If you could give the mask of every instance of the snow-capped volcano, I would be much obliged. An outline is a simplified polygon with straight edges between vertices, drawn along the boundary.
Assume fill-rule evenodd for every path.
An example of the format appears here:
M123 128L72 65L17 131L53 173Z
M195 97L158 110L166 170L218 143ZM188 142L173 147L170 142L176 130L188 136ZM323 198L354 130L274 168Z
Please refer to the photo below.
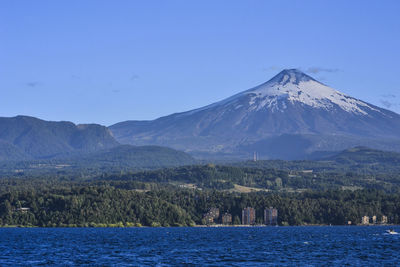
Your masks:
M260 102L256 109L261 109L267 106L269 108L277 107L280 98L286 99L292 103L299 102L312 107L330 109L333 105L337 105L345 111L364 114L368 113L359 107L365 107L375 111L371 106L359 100L350 97L323 84L315 80L309 76L295 69L284 70L268 82L257 87L244 92L246 94L254 94L251 99L252 103ZM262 98L262 102L258 100Z
M151 121L126 121L109 127L120 142L139 145L148 144L154 144L167 146L191 152L242 154L257 149L259 153L271 157L276 157L274 150L285 151L284 146L288 145L289 153L297 153L293 148L307 153L319 150L337 150L346 148L352 145L362 145L381 144L374 147L381 148L394 148L392 140L399 140L400 151L400 115L354 98L342 93L319 82L300 71L295 69L284 70L268 81L260 85L213 104L201 108L186 112L174 114Z
M272 112L281 112L286 108L285 101L288 101L293 104L297 102L315 108L320 108L328 110L336 106L348 112L367 115L369 110L378 111L374 107L360 100L351 97L325 85L315 80L311 77L296 69L288 69L282 71L277 75L267 82L253 88L240 93L230 98L204 108L209 108L218 105L225 105L230 104L246 96L250 96L249 103L250 111L257 110L268 109Z

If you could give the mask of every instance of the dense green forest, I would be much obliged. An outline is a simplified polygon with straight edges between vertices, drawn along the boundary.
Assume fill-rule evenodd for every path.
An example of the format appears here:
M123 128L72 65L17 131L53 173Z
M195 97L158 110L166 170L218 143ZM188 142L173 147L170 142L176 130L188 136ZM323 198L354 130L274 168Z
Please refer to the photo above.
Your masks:
M295 225L322 224L345 225L349 220L355 223L359 223L363 215L371 216L375 215L379 218L383 215L388 216L391 223L400 223L400 196L388 194L376 190L346 191L305 192L298 194L281 194L260 192L244 194L215 191L204 191L183 189L171 190L164 189L142 192L106 186L72 186L41 190L15 191L0 195L0 225L44 226L49 227L71 226L186 226L204 223L201 217L212 207L219 208L221 212L230 212L234 219L234 223L239 223L242 209L247 206L254 207L257 213L257 222L262 223L263 209L272 206L277 208L279 212L278 221L280 225ZM27 211L20 208L30 208Z
M130 156L120 162L114 158L112 151L100 156L105 163L98 160L94 162L84 160L73 168L52 168L61 162L48 163L42 168L43 162L3 163L0 170L0 225L50 226L182 226L203 224L203 215L212 207L217 207L222 212L231 212L235 223L240 222L241 209L247 206L256 207L258 223L262 223L262 212L265 207L273 206L279 209L279 225L328 224L342 225L350 221L359 223L363 215L388 216L391 223L400 223L400 172L399 168L400 157L395 153L378 151L364 148L348 150L320 161L252 161L220 165L208 164L155 169L133 167L128 162L140 162L141 157L133 154L128 146L126 153ZM166 151L165 164L171 151ZM19 171L23 164L27 164L26 169ZM170 161L173 166L177 162Z

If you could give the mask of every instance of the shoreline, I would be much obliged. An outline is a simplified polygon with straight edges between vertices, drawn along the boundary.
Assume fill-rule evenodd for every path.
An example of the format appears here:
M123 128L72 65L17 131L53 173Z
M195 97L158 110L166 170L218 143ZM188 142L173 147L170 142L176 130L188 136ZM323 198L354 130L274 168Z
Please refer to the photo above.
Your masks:
M21 225L0 225L0 229L11 228L48 228L48 229L52 228L56 229L57 228L263 228L300 227L383 227L385 226L396 227L400 226L395 224L360 225L327 225L323 224L317 225L278 225L274 226L266 225L221 225L204 225L182 226L154 226L156 227L150 226L82 226L84 225L70 226L66 225L62 226L43 226Z

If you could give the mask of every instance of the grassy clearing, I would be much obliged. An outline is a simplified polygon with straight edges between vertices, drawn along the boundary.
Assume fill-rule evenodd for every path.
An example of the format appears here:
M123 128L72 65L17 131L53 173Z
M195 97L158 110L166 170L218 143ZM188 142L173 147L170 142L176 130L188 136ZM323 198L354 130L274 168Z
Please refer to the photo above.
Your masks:
M229 191L233 192L246 193L255 192L264 191L266 192L271 190L260 188L250 187L234 184L234 188L229 190Z

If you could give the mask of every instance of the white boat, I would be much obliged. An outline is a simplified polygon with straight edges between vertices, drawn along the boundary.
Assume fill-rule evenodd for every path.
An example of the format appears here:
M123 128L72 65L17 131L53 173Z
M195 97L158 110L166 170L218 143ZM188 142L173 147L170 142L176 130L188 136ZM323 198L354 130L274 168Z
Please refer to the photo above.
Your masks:
M390 229L386 231L388 234L397 234L399 233L393 230L394 229Z

